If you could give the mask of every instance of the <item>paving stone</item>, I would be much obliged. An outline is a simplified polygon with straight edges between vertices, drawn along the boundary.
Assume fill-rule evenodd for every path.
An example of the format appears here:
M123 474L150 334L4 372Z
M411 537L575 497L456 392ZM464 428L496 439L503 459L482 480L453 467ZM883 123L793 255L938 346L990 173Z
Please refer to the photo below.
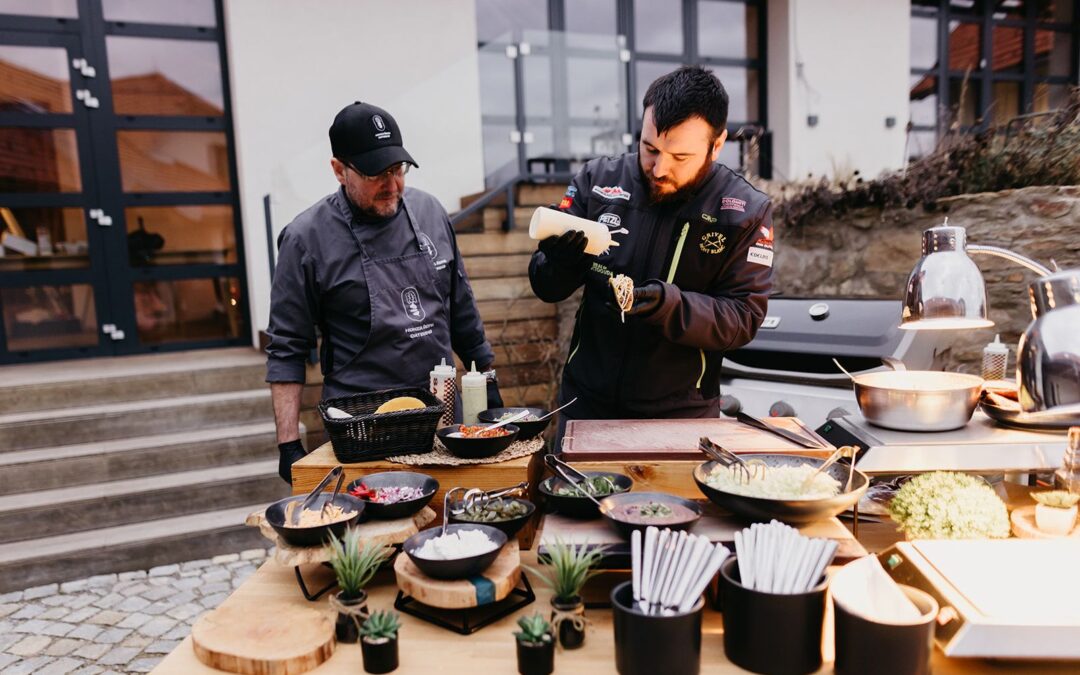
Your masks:
M19 660L19 657L14 655L8 654L4 654L0 653L0 672L3 672L5 667Z
M91 660L96 660L110 650L113 646L106 644L87 644L79 648L74 653L74 655Z
M53 657L44 656L40 656L16 662L4 669L4 675L26 675L30 673L37 673L55 660Z
M25 635L21 634L0 632L0 652L4 652L10 646L23 639ZM0 665L0 672L2 672L2 665Z
M226 554L215 556L211 558L211 562L216 565L226 564L235 561L239 559L239 553L229 553L231 554Z
M81 609L87 607L97 599L96 595L89 593L84 594L71 596L59 596L67 598L66 599L65 605L72 609Z
M178 626L161 637L165 639L172 640L181 640L187 637L191 631L191 627L188 625L178 625Z
M86 643L80 640L68 638L63 638L53 642L45 651L46 655L53 656L65 656Z
M228 597L228 593L219 593L207 596L201 599L200 602L206 609L213 609L220 605Z
M175 595L176 591L172 588L165 586L156 586L152 587L147 587L147 589L140 593L140 597L152 601L160 600L170 596Z
M89 579L79 579L81 580L76 580L65 582L60 585L60 593L74 593L83 591L89 587Z
M148 576L152 577L167 576L175 574L180 570L178 563L150 568L148 572Z
M114 644L120 642L132 632L130 629L126 629L114 627L103 631L94 638L94 641L103 644Z
M231 575L229 574L228 570L218 568L202 574L202 578L204 582L210 583L229 580Z
M71 675L100 675L104 669L101 667L94 665L87 665L74 671L72 671Z
M158 640L145 647L143 651L147 654L167 654L171 652L180 644L180 640Z
M118 646L136 648L142 650L152 642L152 638L146 637L141 635L133 634L126 639Z
M210 583L205 585L200 589L203 595L211 595L224 592L228 592L232 589L232 585L227 581L221 581L219 582Z
M15 592L10 592L0 595L0 603L15 602L21 601L23 598L23 591L13 591Z
M125 600L124 596L117 593L110 593L92 602L93 605L103 609L114 609L118 605Z
M152 637L159 637L172 629L176 626L176 620L166 616L162 616L154 619L138 628L140 634Z
M122 665L126 664L132 660L140 653L141 649L132 647L122 647L112 649L106 654L97 660L98 665Z
M63 622L48 622L46 626L40 631L41 634L56 637L62 637L67 635L73 631L76 627L74 624Z
M115 625L124 619L126 615L117 611L109 610L103 610L88 619L89 624L90 623L106 626L111 626Z
M86 607L70 612L66 617L66 621L73 623L80 624L87 620L87 619L100 611L96 608L90 607Z
M134 580L119 584L112 589L117 592L127 597L136 595L140 595L153 587L148 584L143 580Z
M93 587L112 586L116 584L118 580L118 576L115 572L114 573L106 574L92 576L86 579L88 586Z
M44 620L56 620L64 618L71 614L71 610L66 607L61 606L57 607L51 607L40 614L37 618Z
M114 607L115 610L123 612L137 612L150 604L150 601L144 598L136 596L126 598L120 603Z
M181 578L177 580L173 585L174 588L186 590L200 587L203 583L202 579L196 575L191 577ZM195 574L197 574L196 570Z
M192 603L186 603L186 604L174 607L166 611L167 615L175 619L182 621L188 620L200 614L205 610L199 605Z
M0 618L5 617L17 611L19 611L22 606L18 604L14 603L8 603L6 604L0 604Z
M155 586L170 586L176 582L175 577L156 577L152 578L148 578L147 581L150 585ZM199 574L196 570L193 574Z
M65 637L87 640L92 640L100 634L104 629L99 626L91 624L84 624L79 626Z
M139 673L146 673L152 671L158 664L162 660L159 658L143 658L134 661L127 665L128 672Z
M23 590L23 600L26 601L54 595L58 592L59 587L59 583L54 583L30 588Z
M8 652L19 656L28 657L37 656L43 653L47 647L51 644L52 638L42 635L29 635L7 649Z
M12 624L9 630L15 633L19 633L34 634L39 633L46 626L48 622L36 619L31 621L16 622Z
M197 570L210 566L212 563L210 559L201 559L197 560L184 562L180 564L180 568L182 571Z
M50 607L67 606L72 599L79 596L73 595L58 594L38 599L37 602Z
M67 657L56 660L40 670L35 672L39 675L67 675L81 666L83 662L77 659Z
M148 575L147 570L137 570L135 571L131 571L119 573L118 577L120 581L140 580L145 579Z
M242 560L260 560L266 556L266 550L261 548L256 548L243 551L239 555Z
M193 569L189 570L181 571L180 576L181 578L185 578L198 577L202 571L199 569Z
M134 612L115 625L118 627L135 629L151 620L152 616L139 612Z
M28 604L23 606L20 610L14 613L11 617L12 619L23 620L32 619L38 617L46 611L45 607L37 604Z
M151 616L158 616L165 613L175 605L175 603L166 600L162 600L151 604L141 610L144 613Z

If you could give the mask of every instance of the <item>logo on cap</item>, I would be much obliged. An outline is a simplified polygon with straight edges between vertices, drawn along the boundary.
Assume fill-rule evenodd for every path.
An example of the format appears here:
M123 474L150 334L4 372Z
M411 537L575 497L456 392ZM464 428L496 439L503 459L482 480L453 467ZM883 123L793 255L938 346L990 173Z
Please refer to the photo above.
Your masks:
M391 132L388 130L384 120L380 115L377 114L372 116L372 122L376 130L375 137L380 140L388 138L391 136Z

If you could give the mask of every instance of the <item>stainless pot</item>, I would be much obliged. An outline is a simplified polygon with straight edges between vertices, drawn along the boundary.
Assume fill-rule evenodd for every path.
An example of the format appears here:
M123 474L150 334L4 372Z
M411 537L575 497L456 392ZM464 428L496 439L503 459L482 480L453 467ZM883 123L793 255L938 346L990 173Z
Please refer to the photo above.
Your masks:
M861 374L852 377L856 399L863 417L872 424L891 429L906 431L944 431L960 428L968 423L978 403L984 379L977 376L951 372L895 370Z

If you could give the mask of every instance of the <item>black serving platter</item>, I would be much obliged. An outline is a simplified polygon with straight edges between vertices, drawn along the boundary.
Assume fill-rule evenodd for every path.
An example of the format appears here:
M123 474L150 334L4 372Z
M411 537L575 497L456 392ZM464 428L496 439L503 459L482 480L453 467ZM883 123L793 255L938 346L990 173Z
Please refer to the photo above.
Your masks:
M555 494L555 490L565 487L573 487L573 485L556 476L552 476L542 481L538 485L539 492L544 495L545 501L551 509L562 515L573 518L590 519L600 517L600 510L596 503L584 496L567 496ZM630 477L618 473L598 471L583 471L584 475L589 478L600 476L606 476L612 480L616 487L620 489L619 494L629 491L633 485L633 481ZM597 497L598 501L607 497Z
M451 560L436 560L418 557L414 553L429 539L440 536L442 532L441 525L421 531L407 539L403 546L405 552L416 566L427 576L438 579L462 579L479 575L493 563L508 540L507 535L500 530L491 526L471 523L450 525L446 526L446 533L451 533L462 530L481 530L497 545L493 550L477 555Z
M643 531L650 526L655 526L661 529L667 528L676 531L691 529L700 519L702 515L702 507L696 502L670 494L654 492L625 492L606 497L600 500L600 511L612 528L622 537L630 539L633 531L638 530ZM632 522L615 515L616 510L624 506L632 504L642 504L652 502L670 505L680 505L690 510L694 515L684 520L674 523L657 524L645 521L639 522Z
M320 546L329 541L331 534L339 538L343 536L345 529L358 521L365 509L366 502L350 495L339 493L334 501L337 506L354 511L353 517L332 524L301 528L285 526L285 516L287 505L291 502L295 502L299 505L306 499L307 494L291 496L273 503L265 511L265 519L281 537L290 545L299 547ZM324 492L317 496L309 508L319 510L332 496L332 492Z
M463 508L463 503L459 501L450 503L451 511L448 522L467 524L481 524L494 527L506 534L508 538L514 537L525 525L536 511L536 506L528 500L515 498L502 498L494 501L512 501L526 505L527 511L524 515L511 519L499 521L483 521L485 522L467 520L459 515L454 515L454 511Z
M347 485L346 493L363 484L369 488L377 489L388 487L413 487L423 490L422 496L415 499L389 504L384 504L360 498L367 506L363 517L382 520L393 520L411 517L427 506L439 488L439 482L429 475L417 472L403 470L376 473L354 480Z
M509 434L501 436L486 438L451 437L450 434L460 431L460 425L455 425L439 428L435 433L450 453L457 457L469 459L487 458L496 455L511 445L518 437L520 430L515 424L508 424L501 428L507 430Z

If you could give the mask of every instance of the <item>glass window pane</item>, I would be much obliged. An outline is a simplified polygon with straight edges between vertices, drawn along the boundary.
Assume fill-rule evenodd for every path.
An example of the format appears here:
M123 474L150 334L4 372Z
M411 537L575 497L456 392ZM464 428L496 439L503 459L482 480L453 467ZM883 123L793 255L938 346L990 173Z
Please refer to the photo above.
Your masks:
M950 21L949 40L949 70L954 71L963 71L979 69L981 56L981 25L977 23Z
M200 279L142 281L133 283L136 324L140 343L146 345L185 341L195 341L236 338L241 332L243 311L239 280L235 278L204 278Z
M729 123L757 122L759 116L758 109L759 94L758 79L758 73L756 69L732 67L707 66L720 80L728 94L729 100L728 119Z
M681 2L671 1L659 1L639 1L634 3L634 30L635 40L634 49L640 52L681 54L683 50L683 27Z
M18 127L1 127L0 132L0 193L7 192L80 192L82 188L76 134L73 129L42 129Z
M593 127L571 127L570 132L570 152L577 157L594 157L620 154L626 151L626 146L622 144L622 131L616 128L597 126Z
M981 4L983 0L950 0L948 13L953 14L969 15L973 16L982 14Z
M87 236L85 219L82 208L31 207L0 207L0 271L85 268L89 266Z
M104 18L108 21L146 23L209 27L216 26L216 18L214 0L185 0L181 3L174 0L102 0Z
M1071 35L1066 32L1042 30L1036 30L1035 35L1035 72L1038 77L1057 76L1068 77L1071 73L1070 63L1071 43Z
M123 191L128 192L222 191L230 189L226 135L221 132L140 131L117 131L117 138Z
M500 182L500 178L508 179L517 174L517 145L510 141L510 134L514 129L514 125L485 123L482 128L485 179L492 181L487 186L492 187L494 183Z
M1021 91L1019 82L1004 82L1000 81L992 83L992 99L990 105L989 116L992 126L1001 126L1006 124L1021 112Z
M978 110L978 81L965 81L960 78L952 78L949 82L949 103L953 118L963 127L973 126L980 117Z
M992 35L992 48L991 65L994 73L1024 73L1024 33L1023 28L994 25Z
M994 19L999 20L1005 19L1012 20L1023 20L1026 16L1025 0L996 0L992 15Z
M1071 87L1068 85L1039 83L1034 86L1032 108L1032 112L1044 112L1063 108L1068 103Z
M908 134L907 143L907 152L908 162L927 155L934 151L937 141L937 136L935 131L913 131Z
M74 284L5 288L0 288L0 301L8 351L12 352L87 346L96 346L99 340L93 289L90 284Z
M700 55L708 57L758 58L757 36L758 32L758 11L757 6L713 0L698 0L698 50Z
M65 18L78 18L78 0L0 0L0 14L26 15Z
M938 19L934 17L916 17L911 18L910 37L910 57L912 69L928 69L936 67L938 63Z
M615 35L617 30L616 11L616 0L573 0L565 4L565 16L566 32L601 34Z
M514 85L514 61L506 57L504 51L485 48L478 51L478 56L481 102L481 111L483 115L500 115L513 116L515 112Z
M1044 0L1037 5L1038 9L1038 17L1040 21L1070 23L1073 19L1073 4L1072 0Z
M915 75L910 78L910 120L914 125L937 126L938 120L937 78L932 75Z
M180 115L219 116L223 114L223 94L218 45L214 42L111 36L107 39L108 61L116 114L145 115Z
M524 57L524 74L525 112L527 118L539 116L546 117L552 115L552 83L551 60L548 56L533 54Z
M138 207L125 209L125 216L128 235L128 250L132 266L143 266L181 264L228 264L237 262L233 209L228 206L207 206Z
M483 44L501 37L512 31L520 32L527 29L544 30L548 29L547 3L534 0L476 0L477 40Z
M69 71L66 49L61 48L2 45L0 49L0 111L34 113L72 113Z
M625 65L614 59L588 58L580 58L570 57L566 68L571 75L567 82L570 116L580 118L587 118L595 122L608 121L615 123L624 117L623 107L625 98Z
M642 116L642 102L649 87L656 79L673 71L680 67L680 64L667 62L658 62L638 61L635 65L636 109L636 117L640 120Z

